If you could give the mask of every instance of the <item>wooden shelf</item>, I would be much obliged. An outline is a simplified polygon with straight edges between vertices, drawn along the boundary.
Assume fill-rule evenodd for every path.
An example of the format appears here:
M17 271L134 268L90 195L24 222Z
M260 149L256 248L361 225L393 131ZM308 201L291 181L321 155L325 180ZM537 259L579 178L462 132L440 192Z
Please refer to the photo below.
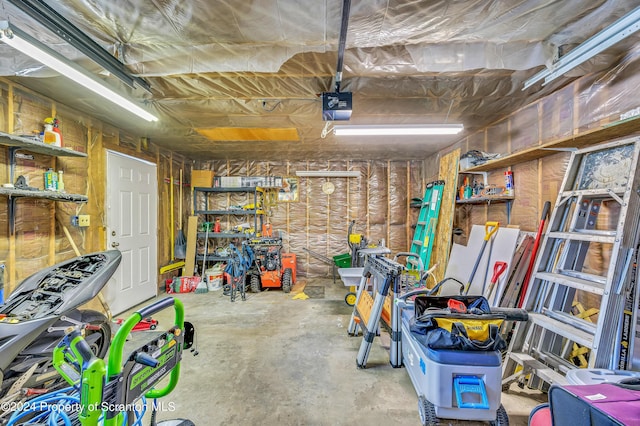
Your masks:
M86 153L76 151L69 149L46 144L34 138L19 136L3 132L0 132L0 145L9 147L9 152L10 168L9 179L13 184L16 161L16 152L21 149L34 153L38 153L55 157L87 157ZM59 202L75 202L80 203L88 201L88 197L83 195L60 192L40 190L36 189L32 190L0 187L0 194L8 197L9 201L8 205L9 231L10 235L14 235L15 229L16 198L27 198L44 199Z
M60 192L37 190L30 190L11 188L0 187L0 195L4 195L10 197L38 198L62 202L88 202L88 197L83 195L64 193Z
M35 139L14 135L2 132L0 132L0 145L16 148L22 148L31 152L36 153L59 157L64 156L87 157L86 153L76 151L69 149L46 144Z
M630 135L636 132L640 131L640 116L618 121L588 130L580 134L566 137L525 149L519 151L508 155L462 171L462 173L481 172L489 171L508 167L520 163L537 159L563 151L572 148L578 149L584 147Z

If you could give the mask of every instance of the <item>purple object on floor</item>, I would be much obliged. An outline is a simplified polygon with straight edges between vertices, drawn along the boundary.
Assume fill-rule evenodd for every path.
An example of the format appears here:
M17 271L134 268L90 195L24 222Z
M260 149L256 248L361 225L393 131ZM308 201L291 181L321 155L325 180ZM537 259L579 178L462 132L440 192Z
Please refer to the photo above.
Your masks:
M576 424L585 425L640 425L640 391L623 387L619 385L608 383L591 385L580 385L552 386L549 391L549 400L554 425Z

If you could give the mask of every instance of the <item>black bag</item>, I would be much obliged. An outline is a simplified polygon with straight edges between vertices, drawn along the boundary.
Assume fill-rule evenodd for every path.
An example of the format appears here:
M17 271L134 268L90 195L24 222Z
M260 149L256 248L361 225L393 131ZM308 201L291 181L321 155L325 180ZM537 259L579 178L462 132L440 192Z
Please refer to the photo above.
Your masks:
M417 297L415 303L415 315L410 321L410 330L415 338L422 344L432 349L441 349L475 351L502 351L508 346L500 334L500 327L505 317L503 313L491 313L489 305L485 298L481 296L455 296L447 297L437 296ZM461 302L477 313L450 312L447 308L449 300Z
M416 339L424 345L432 349L464 350L467 351L502 351L508 346L500 334L499 326L495 324L487 324L488 331L488 335L487 339L482 341L469 338L465 325L461 322L452 322L451 332L437 325L437 319L433 319L432 324L425 327L426 323L420 323L414 322L410 326L411 331Z

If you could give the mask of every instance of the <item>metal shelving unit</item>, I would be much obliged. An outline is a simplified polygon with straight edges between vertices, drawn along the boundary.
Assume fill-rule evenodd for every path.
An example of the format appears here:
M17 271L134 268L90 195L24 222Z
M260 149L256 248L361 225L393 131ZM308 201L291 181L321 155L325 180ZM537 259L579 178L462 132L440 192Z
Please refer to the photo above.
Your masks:
M212 247L222 247L217 243L223 240L242 240L255 237L260 234L263 222L264 211L258 208L251 209L233 208L228 208L228 199L223 201L218 196L234 193L246 193L248 197L247 202L252 202L254 206L258 206L262 201L262 195L264 191L258 187L195 187L193 190L193 214L201 217L200 222L211 222L210 217L217 216L252 217L254 233L238 232L205 232L201 231L197 232L197 238L199 242L206 238L217 241ZM228 260L229 256L222 256L207 254L205 260L215 262ZM196 254L196 262L202 262L204 259L204 255ZM224 204L227 208L219 208Z

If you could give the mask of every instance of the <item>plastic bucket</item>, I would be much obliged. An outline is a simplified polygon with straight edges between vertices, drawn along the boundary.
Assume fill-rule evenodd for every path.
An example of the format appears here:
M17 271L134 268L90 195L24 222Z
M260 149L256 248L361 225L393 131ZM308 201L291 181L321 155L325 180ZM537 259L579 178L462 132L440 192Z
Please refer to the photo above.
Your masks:
M218 290L222 288L223 282L224 264L217 264L213 267L205 270L205 276L207 287L209 291L213 291Z

